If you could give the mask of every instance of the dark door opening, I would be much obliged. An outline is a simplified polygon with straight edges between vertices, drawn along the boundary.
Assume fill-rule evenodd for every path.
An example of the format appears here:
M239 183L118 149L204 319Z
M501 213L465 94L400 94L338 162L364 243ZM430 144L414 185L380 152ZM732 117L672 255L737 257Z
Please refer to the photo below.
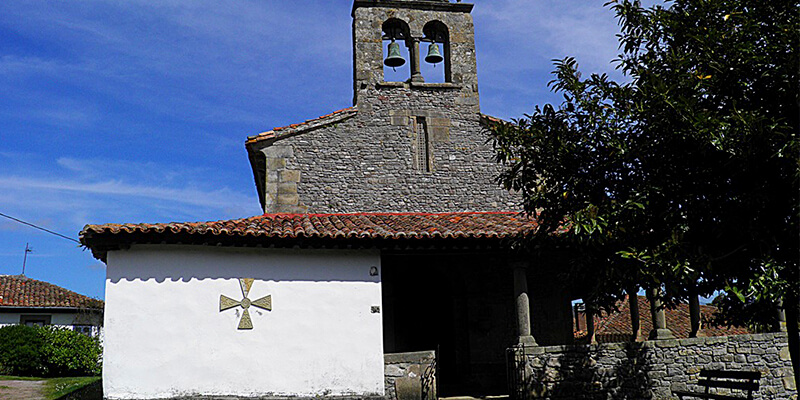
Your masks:
M396 353L437 350L438 392L439 397L506 395L505 349L514 341L513 308L513 282L510 271L501 267L497 260L490 255L404 255L383 255L382 260L382 276L384 319L384 348L387 353Z

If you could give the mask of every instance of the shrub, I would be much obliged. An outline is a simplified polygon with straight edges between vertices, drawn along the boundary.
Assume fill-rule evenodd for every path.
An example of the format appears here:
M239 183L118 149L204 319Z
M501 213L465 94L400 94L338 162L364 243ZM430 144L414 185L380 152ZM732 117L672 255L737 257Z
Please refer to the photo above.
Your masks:
M47 372L41 351L44 341L39 332L39 328L25 326L23 325L13 325L0 328L0 369L6 374L24 376L42 376Z
M22 376L73 376L98 375L101 370L101 362L102 350L98 339L86 336L68 329L49 326L41 328L17 325L0 328L0 369L6 374Z
M43 345L41 350L47 369L47 376L78 376L95 375L100 374L102 350L98 339L75 332L69 329L49 326L40 328L39 332L43 339Z

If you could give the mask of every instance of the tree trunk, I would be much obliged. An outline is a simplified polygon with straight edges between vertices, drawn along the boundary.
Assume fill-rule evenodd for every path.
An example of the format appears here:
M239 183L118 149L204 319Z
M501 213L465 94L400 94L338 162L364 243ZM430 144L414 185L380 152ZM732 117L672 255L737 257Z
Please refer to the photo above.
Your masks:
M795 383L796 387L800 389L800 332L798 320L800 316L800 297L790 288L787 292L784 303L786 318L786 323L788 338L789 351L794 373Z

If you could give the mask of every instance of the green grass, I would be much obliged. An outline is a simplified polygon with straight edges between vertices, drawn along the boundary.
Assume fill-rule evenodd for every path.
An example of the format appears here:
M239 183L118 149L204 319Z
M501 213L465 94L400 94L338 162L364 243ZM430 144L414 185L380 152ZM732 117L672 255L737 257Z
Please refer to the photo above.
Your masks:
M55 400L95 382L99 381L101 377L71 377L67 378L49 378L45 384L44 395L46 400Z
M52 378L21 377L0 375L0 381L9 380L44 381L43 394L46 400L56 400L73 392L102 379L98 376L94 377L74 377Z

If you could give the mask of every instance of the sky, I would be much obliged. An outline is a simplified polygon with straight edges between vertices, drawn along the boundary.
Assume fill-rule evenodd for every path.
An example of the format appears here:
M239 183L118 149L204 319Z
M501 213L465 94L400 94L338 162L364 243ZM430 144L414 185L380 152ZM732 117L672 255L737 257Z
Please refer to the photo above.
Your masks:
M246 137L275 127L300 122L352 105L351 0L130 0L123 2L108 0L57 1L5 0L0 2L0 212L75 238L85 224L222 220L259 215L261 211L244 145ZM604 0L473 0L482 113L504 118L520 117L538 104L558 103L561 97L548 91L553 59L575 56L583 73L605 72L620 80L611 62L618 53L616 35L618 28L613 12L603 6ZM0 274L21 274L26 242L34 249L28 256L24 274L95 298L104 298L105 266L74 243L0 217Z

